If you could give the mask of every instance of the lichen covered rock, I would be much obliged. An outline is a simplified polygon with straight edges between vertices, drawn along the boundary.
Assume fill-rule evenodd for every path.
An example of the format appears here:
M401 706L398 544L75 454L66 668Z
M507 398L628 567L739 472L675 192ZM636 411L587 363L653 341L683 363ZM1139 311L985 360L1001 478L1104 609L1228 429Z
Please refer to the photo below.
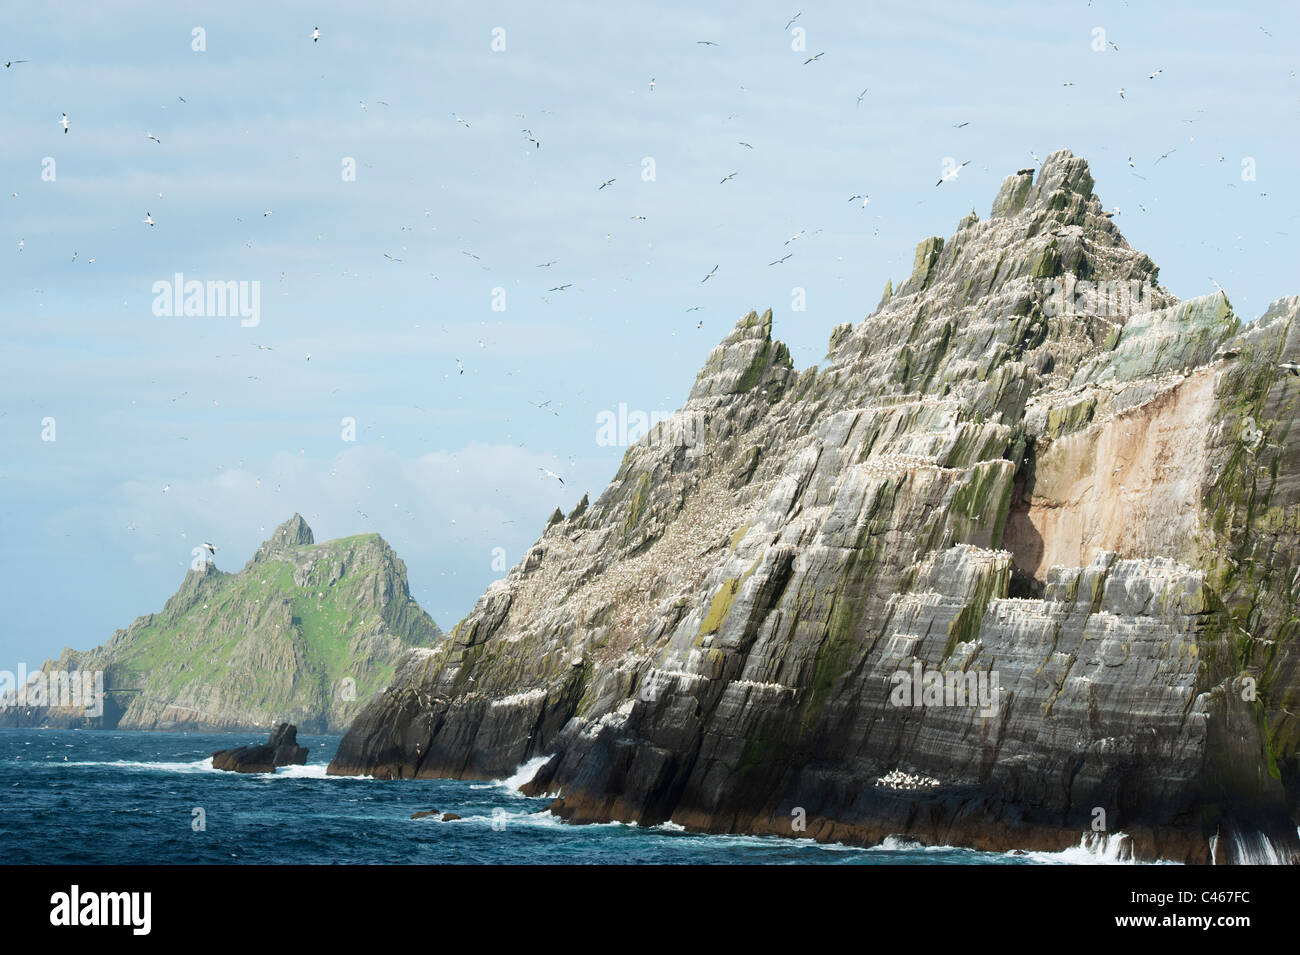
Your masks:
M504 777L529 758L548 756L527 791L558 794L552 810L573 822L617 820L871 844L897 833L928 843L1049 850L1114 838L1136 859L1244 861L1260 839L1278 859L1295 858L1300 786L1300 446L1289 440L1300 382L1277 366L1300 358L1300 299L1283 300L1257 322L1241 325L1222 294L1181 303L1158 284L1155 263L1129 246L1095 195L1086 162L1062 150L1004 183L988 220L966 217L954 237L921 242L911 275L857 326L835 328L824 366L797 372L772 334L771 314L748 313L711 355L680 412L630 449L606 491L548 527L535 547L436 648L412 652L348 731L328 771L382 777Z

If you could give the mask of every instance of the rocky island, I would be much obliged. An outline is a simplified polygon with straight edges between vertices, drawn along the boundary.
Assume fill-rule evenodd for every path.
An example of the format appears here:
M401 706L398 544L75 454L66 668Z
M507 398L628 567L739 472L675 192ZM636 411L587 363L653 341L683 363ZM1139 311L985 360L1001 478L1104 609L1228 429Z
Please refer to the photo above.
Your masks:
M180 587L159 613L144 615L99 648L86 651L65 650L59 659L45 662L42 671L101 671L105 677L102 716L89 716L84 708L6 705L0 708L0 726L24 726L216 731L261 730L285 717L310 732L342 732L366 700L388 682L398 659L411 647L428 646L441 634L434 622L410 595L405 565L379 535L370 533L317 544L304 518L296 514L278 527L240 571L226 574L209 559L187 573Z
M528 759L547 757L526 792L558 794L553 810L572 822L619 820L872 845L895 833L923 842L1009 851L1122 841L1134 858L1197 862L1295 861L1300 785L1300 444L1288 439L1300 396L1300 299L1285 298L1244 324L1222 292L1181 302L1159 284L1156 263L1129 245L1096 195L1086 161L1062 150L1006 179L987 219L966 216L951 237L922 240L910 274L862 322L834 327L823 365L796 371L768 313L749 312L712 353L680 411L631 448L598 500L549 522L538 542L439 644L406 652L390 685L362 710L342 742L328 772L390 778L507 776Z
M297 745L296 726L282 722L274 728L266 744L216 751L211 754L214 769L243 773L274 773L278 767L289 765L305 765L310 749Z

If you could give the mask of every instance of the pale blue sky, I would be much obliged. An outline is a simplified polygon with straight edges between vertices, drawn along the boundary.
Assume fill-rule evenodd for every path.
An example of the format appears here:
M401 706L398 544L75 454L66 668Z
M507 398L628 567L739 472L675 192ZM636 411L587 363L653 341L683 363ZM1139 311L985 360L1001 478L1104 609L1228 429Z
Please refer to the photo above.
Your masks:
M321 538L379 530L407 562L415 595L445 628L453 625L493 577L493 547L514 564L553 510L604 488L624 450L596 445L596 414L624 403L647 412L678 407L710 349L747 309L769 307L800 368L820 361L833 326L869 314L887 280L905 277L918 239L950 232L971 208L984 216L1003 177L1062 146L1089 158L1100 195L1131 243L1160 264L1162 282L1182 298L1210 292L1217 279L1245 318L1300 287L1295 271L1298 18L1278 5L1180 4L1155 13L1121 3L869 4L793 1L783 4L652 4L134 3L129 14L102 4L6 3L0 14L0 60L28 59L0 72L0 342L0 597L0 669L97 644L175 591L198 541L213 540L221 568L238 569L275 524L300 510ZM235 318L156 318L151 285L178 272L202 280L261 281L261 325L244 329ZM970 161L957 180L935 188L945 157ZM809 49L797 53L783 24L797 13ZM358 420L357 442L339 440L342 417ZM356 157L357 181L341 180L343 157ZM791 310L793 287L806 288L807 311ZM55 417L57 441L41 441L44 417ZM191 50L193 27L206 30L206 52ZM1241 180L1243 158L1254 158L1258 181ZM493 28L505 28L506 51L491 50ZM55 159L56 181L41 181L43 158ZM641 179L643 157L655 159L656 181ZM495 287L506 289L506 311L491 309ZM1106 30L1106 53L1092 50L1097 27Z

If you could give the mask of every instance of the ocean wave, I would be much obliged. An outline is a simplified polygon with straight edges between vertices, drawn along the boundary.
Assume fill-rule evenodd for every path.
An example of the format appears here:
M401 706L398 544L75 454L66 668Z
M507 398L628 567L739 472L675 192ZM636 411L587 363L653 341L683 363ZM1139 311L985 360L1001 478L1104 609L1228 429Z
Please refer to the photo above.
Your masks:
M513 812L496 807L502 811L485 814L480 813L464 816L459 820L453 820L452 824L467 823L494 825L504 829L519 825L547 828L559 828L569 826L564 820L546 810ZM592 824L592 828L623 826L622 822Z
M1042 864L1087 865L1131 865L1138 864L1133 857L1131 839L1125 832L1111 833L1086 833L1082 835L1079 844L1059 851L1015 851L1015 855ZM1169 860L1157 864L1177 864ZM1007 852L1008 857L1014 853Z
M668 820L650 828L655 830L678 833L683 833L687 832L686 827Z
M176 773L188 774L199 773L221 773L232 776L245 775L264 779L275 778L304 779L340 779L373 780L373 776L345 776L327 777L328 764L322 763L315 764L282 766L274 773L243 774L229 773L213 768L212 757L207 757L201 760L191 762L169 761L133 761L129 760L107 761L69 761L58 764L69 767L101 767L129 771Z
M836 852L854 852L867 851L868 847L856 846L838 842L820 842L811 838L774 835L692 832L679 824L669 821L647 828L648 832L661 833L675 837L699 840L742 848L782 849L786 848L807 849Z
M519 790L522 786L531 781L539 770L551 760L552 756L536 756L519 765L516 770L511 776L481 784L472 784L470 789L498 789L517 796L522 796Z
M127 760L111 761L69 761L60 765L71 767L105 767L130 771L143 771L189 773L219 772L213 768L211 756L200 761L192 762L164 761L131 761Z
M947 845L928 845L907 837L895 834L886 836L880 843L866 848L870 851L915 852L952 852L973 851L962 847Z
M279 778L349 780L374 780L373 775L365 775L331 776L327 774L328 764L324 763L297 765L289 765L280 767L273 775ZM267 776L273 774L261 774Z

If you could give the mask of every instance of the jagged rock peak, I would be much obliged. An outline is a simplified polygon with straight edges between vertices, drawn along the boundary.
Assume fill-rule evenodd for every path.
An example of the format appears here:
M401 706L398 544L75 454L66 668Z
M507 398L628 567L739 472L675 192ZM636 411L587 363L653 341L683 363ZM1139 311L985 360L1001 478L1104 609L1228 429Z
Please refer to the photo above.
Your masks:
M783 383L792 366L791 356L785 343L772 340L772 312L770 308L760 315L752 310L739 320L734 328L710 354L692 389L689 398L693 399L715 397L746 392L769 380Z
M1158 284L1155 263L1124 241L1082 161L1063 151L1009 179L987 220L964 215L952 237L924 239L909 275L890 286L873 316L834 328L826 362L796 377L771 336L771 314L748 313L712 352L671 432L631 444L613 481L576 525L556 525L436 648L412 650L341 741L328 772L392 778L500 778L534 757L548 757L523 792L562 794L550 811L571 822L673 822L688 829L789 836L791 807L810 807L806 837L871 846L896 833L936 845L1061 850L1091 831L1093 807L1116 807L1135 860L1218 861L1247 829L1278 858L1299 860L1300 738L1296 581L1300 576L1300 461L1292 441L1300 405L1292 361L1300 361L1300 299L1285 300L1242 328L1222 293L1181 302ZM896 699L890 687L910 670L912 688L971 678L997 687L977 701Z
M1033 169L1022 169L1005 179L992 207L991 218L1014 215L1028 208L1059 209L1086 204L1091 197L1095 181L1092 177L1086 159L1074 156L1067 148L1052 153L1044 160L1038 171L1037 184L1035 184Z
M296 513L277 528L269 540L274 543L286 546L310 544L314 543L314 536L312 530L300 514Z
M265 542L260 546L253 559L256 562L264 559L276 550L281 548L314 544L314 536L312 530L300 514L296 513L276 528Z

